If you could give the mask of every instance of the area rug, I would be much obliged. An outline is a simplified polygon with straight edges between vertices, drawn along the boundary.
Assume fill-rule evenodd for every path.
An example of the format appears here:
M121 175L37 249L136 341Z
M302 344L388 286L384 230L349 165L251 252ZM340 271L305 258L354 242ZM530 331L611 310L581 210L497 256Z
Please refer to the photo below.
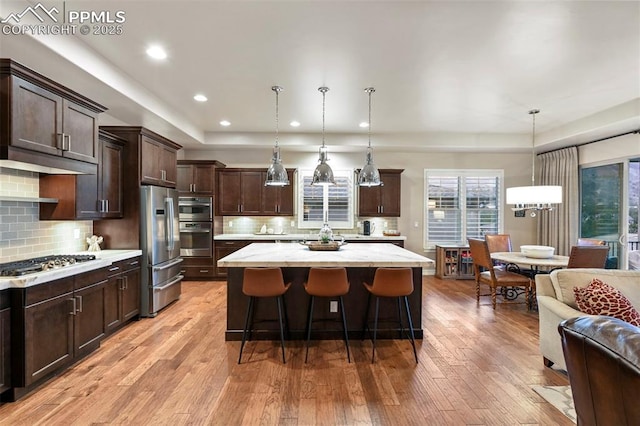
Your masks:
M533 390L567 417L575 423L577 418L570 386L532 386Z

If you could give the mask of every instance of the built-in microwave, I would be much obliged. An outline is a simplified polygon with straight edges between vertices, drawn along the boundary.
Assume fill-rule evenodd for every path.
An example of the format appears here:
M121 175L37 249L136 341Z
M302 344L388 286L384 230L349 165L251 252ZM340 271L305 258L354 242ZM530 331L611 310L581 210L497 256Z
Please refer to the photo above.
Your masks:
M179 220L182 222L203 222L212 221L213 211L213 201L211 197L179 197Z

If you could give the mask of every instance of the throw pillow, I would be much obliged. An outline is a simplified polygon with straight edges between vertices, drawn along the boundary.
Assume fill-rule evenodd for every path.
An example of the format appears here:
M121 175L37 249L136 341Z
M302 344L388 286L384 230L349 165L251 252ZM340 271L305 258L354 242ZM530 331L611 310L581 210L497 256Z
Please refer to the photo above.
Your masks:
M590 315L602 315L614 317L625 321L633 325L640 327L640 314L620 291L596 278L595 277L587 287L573 287L576 303L581 311Z

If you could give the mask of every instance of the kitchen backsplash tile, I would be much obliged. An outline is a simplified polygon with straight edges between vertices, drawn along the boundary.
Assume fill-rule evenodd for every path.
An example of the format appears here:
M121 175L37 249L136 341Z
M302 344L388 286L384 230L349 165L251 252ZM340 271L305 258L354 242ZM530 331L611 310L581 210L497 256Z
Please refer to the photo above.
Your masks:
M296 226L298 222L296 217L241 216L227 216L223 218L223 234L248 234L259 233L264 225L266 229L271 229L275 233L298 234L316 234L320 229L310 229L306 228L302 229ZM375 230L373 234L382 234L383 230L397 230L398 218L371 218L363 217L356 220L360 222L365 220L369 220L375 224ZM363 233L361 228L356 227L352 229L335 229L333 233L348 234L354 234ZM291 226L292 220L295 225Z
M39 203L18 201L0 201L0 263L52 254L61 254L87 250L86 237L91 236L93 229L91 221L39 221ZM39 197L39 177L37 173L4 168L0 168L0 197ZM74 238L74 230L79 234L80 238Z

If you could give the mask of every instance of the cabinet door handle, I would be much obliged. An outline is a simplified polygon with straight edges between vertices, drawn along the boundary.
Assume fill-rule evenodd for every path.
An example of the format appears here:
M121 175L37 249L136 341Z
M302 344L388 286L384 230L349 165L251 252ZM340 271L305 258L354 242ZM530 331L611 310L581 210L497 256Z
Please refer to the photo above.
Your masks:
M382 204L380 207L381 212L380 210L380 213L384 213L384 207Z
M75 316L76 314L76 309L77 307L76 302L76 298L72 297L74 298L68 299L72 301L72 312L71 310L70 314Z
M63 133L59 133L57 134L56 147L58 149L63 150L64 146L64 142L65 134Z
M210 271L208 270L199 270L200 273L207 273Z
M83 297L81 296L76 296L76 297L78 300L78 312L83 312Z
M124 290L128 289L128 276L123 277L124 279Z
M105 202L105 211L107 214L110 210L109 209L109 200L104 200Z
M138 265L139 263L139 261L135 260L137 261L133 261L128 264L131 266Z
M109 272L113 272L116 271L120 269L118 266L114 266L116 267L109 268Z
M71 151L71 135L65 135L63 133L63 150L67 151ZM64 136L66 136L67 140L67 143L66 148L65 150L64 141Z

